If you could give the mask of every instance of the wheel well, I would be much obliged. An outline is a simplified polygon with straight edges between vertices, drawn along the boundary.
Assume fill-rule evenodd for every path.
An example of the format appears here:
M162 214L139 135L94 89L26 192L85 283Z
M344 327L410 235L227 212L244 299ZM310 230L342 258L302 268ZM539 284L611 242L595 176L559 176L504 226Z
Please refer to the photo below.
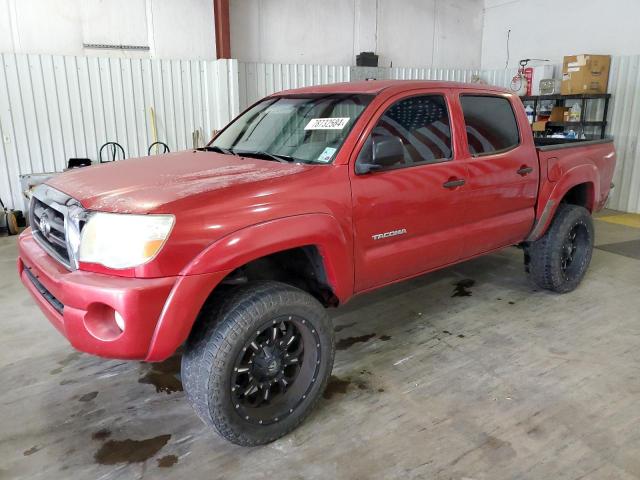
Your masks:
M310 245L277 252L254 260L234 270L224 278L216 289L245 284L252 281L261 280L274 280L294 286L307 292L316 298L326 307L337 306L339 302L329 283L321 254L316 246Z
M587 183L578 184L571 188L564 196L560 202L584 207L591 211L593 210L593 185L587 182Z

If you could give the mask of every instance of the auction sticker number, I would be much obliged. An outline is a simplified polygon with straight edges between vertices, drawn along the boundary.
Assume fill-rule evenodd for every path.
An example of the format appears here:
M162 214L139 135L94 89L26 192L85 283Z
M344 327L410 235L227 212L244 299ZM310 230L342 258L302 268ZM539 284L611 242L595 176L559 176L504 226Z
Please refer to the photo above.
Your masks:
M338 118L317 118L311 119L307 125L305 126L304 130L342 130L346 126L350 119L349 117L342 117Z

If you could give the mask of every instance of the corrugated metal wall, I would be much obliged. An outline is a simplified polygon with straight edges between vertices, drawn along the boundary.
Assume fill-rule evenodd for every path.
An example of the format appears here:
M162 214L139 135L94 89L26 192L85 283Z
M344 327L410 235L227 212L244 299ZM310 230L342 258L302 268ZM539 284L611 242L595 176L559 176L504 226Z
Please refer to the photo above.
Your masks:
M221 128L239 111L264 96L281 90L350 80L350 66L246 63L233 60L206 61L131 59L3 54L0 69L0 131L2 138L0 153L6 160L0 162L0 196L17 206L21 205L18 176L25 173L61 170L69 157L88 157L96 160L99 146L106 141L119 141L130 157L144 155L153 138L149 107L154 107L157 117L158 139L167 142L173 151L192 147L192 133L199 130L202 141L209 139L212 130ZM613 58L610 83L613 100L610 110L608 134L615 136L619 164L614 178L617 188L609 203L610 208L640 213L640 56ZM490 84L509 87L516 69L483 70L482 69L390 68L387 78L447 80L469 82L480 79Z
M389 78L399 80L437 80L446 81L471 82L478 77L481 71L472 69L453 69L431 68L394 67L390 69Z
M608 132L614 136L617 154L617 166L613 181L616 187L608 204L609 208L630 212L640 213L640 64L640 56L627 56L625 57L613 57L611 66L609 90L612 94L612 108L610 108Z
M345 82L350 81L350 66L294 64L248 63L240 61L238 66L239 76L239 102L241 110L247 107L263 97L282 90L332 83Z
M401 80L435 80L465 82L467 83L481 80L491 85L501 86L507 88L510 86L512 79L517 72L517 69L480 70L481 69L453 69L431 68L395 67L390 69L390 74L389 78Z
M116 141L124 147L127 157L146 155L148 147L153 140L153 130L150 109L154 108L157 139L168 144L172 151L193 147L193 132L199 131L200 143L211 137L211 131L223 126L238 113L237 78L237 60L202 61L2 54L0 69L0 156L0 198L19 209L22 204L19 180L20 174L59 171L66 167L68 158L77 157L97 159L100 146L107 141Z

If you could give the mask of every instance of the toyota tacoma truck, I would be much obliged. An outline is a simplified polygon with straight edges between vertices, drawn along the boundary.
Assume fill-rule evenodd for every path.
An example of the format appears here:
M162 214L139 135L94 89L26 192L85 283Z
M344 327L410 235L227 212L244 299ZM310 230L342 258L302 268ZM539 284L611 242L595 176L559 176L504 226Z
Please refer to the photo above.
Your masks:
M428 81L367 81L304 88L277 93L255 103L224 128L204 148L106 164L65 172L35 190L30 207L30 227L19 238L18 270L22 281L51 323L80 351L108 358L161 362L183 347L181 379L197 414L229 441L245 446L268 443L286 434L302 422L319 399L329 377L335 355L333 330L326 308L340 306L354 296L514 245L523 248L525 269L535 285L561 294L577 288L591 261L594 238L592 213L602 208L608 197L616 159L612 140L575 141L534 139L521 100L508 90L479 85Z

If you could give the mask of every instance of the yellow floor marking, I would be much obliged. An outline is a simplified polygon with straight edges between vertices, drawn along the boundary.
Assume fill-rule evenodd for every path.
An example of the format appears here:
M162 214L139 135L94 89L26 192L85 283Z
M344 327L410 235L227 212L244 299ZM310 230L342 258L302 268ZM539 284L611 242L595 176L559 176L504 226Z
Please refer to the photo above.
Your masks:
M598 220L610 223L622 225L634 228L640 228L640 214L622 214L618 215L603 216L596 219Z

